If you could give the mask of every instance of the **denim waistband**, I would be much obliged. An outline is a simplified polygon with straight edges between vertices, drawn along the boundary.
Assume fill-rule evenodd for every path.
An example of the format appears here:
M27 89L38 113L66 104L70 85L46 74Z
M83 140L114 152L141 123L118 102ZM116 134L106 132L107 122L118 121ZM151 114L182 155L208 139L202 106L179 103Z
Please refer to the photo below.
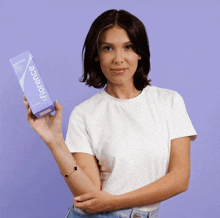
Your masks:
M121 218L153 218L158 218L158 215L159 209L158 209L151 211L144 211L132 208L128 209L122 209L114 211L107 212L103 212L99 214L106 215L112 214L117 216ZM71 209L80 214L85 214L83 215L87 214L78 208L75 208L73 204Z
M158 209L151 211L144 211L132 208L130 209L123 209L115 211L111 211L110 213L120 217L123 218L129 218L127 217L136 218L156 218L158 217L158 213L159 209Z

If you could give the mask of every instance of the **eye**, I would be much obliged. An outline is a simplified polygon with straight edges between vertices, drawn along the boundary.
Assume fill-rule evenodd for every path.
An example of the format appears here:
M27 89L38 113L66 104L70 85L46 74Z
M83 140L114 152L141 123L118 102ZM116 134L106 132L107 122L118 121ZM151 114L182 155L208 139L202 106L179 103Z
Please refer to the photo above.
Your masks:
M133 49L133 45L131 44L129 45L128 46L127 44L126 49Z
M109 51L111 47L110 46L107 46L103 47L103 50Z

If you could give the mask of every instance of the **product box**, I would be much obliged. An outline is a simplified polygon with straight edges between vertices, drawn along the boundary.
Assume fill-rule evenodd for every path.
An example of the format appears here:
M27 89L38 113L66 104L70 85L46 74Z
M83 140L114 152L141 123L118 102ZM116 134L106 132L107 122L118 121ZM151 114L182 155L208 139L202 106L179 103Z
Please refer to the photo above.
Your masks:
M55 107L54 103L51 99L47 90L40 76L39 72L34 63L32 54L28 51L26 51L15 57L9 60L12 66L17 77L21 87L26 97L31 109L33 114L37 117L39 118L44 116L51 112L55 111Z

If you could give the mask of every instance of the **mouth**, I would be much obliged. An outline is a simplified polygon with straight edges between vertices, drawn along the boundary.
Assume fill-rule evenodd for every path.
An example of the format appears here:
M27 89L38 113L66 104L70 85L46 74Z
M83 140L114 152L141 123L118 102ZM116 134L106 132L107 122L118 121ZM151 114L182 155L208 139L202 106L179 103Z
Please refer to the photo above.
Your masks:
M126 68L114 68L116 69L112 69L110 70L117 74L125 73L124 72L128 69Z

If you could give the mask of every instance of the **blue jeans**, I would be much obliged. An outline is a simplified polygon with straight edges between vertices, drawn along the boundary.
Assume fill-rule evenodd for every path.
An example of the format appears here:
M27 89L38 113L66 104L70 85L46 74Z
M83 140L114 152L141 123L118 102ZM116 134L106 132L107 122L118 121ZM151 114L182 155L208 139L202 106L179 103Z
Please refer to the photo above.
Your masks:
M82 211L78 208L75 208L73 203L73 205L69 207L68 211L65 218L82 218L82 217L86 218L90 217L95 218L158 218L158 208L157 210L146 212L148 211L143 211L135 209L123 209L114 211L98 213L96 214L89 214Z

